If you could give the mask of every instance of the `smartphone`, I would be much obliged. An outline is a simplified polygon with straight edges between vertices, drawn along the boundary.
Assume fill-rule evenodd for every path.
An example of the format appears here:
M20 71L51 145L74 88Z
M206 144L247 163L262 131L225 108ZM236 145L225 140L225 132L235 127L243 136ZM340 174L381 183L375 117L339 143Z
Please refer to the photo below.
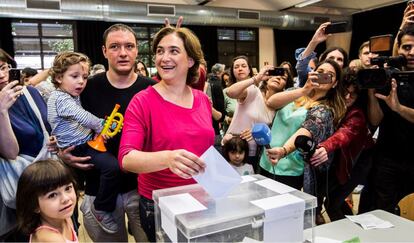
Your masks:
M317 74L318 78L316 81L318 83L323 84L327 84L332 82L332 75L328 73L319 73Z
M21 74L20 70L18 69L10 69L9 72L9 79L10 83L12 81L18 80L20 82L17 84L22 85Z
M347 22L343 21L344 22L338 22L332 23L326 26L325 30L325 34L330 34L337 33L346 32L347 26Z
M284 68L276 67L278 68L271 69L273 70L268 70L267 75L270 76L284 76L286 71Z
M390 34L386 35L383 35L370 37L369 42L369 48L371 53L379 53L379 54L383 53L384 55L392 50L393 42L393 36Z

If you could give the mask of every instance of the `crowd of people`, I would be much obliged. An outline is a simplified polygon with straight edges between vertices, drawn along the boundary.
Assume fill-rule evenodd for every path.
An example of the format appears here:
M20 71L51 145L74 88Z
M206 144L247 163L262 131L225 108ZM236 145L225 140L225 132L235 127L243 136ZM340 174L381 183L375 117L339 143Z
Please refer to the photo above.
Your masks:
M127 25L114 23L103 34L103 54L107 61L107 71L101 63L92 66L88 57L78 52L62 52L56 56L51 68L40 72L27 68L22 71L21 80L9 80L9 70L16 65L12 57L0 49L0 188L1 195L0 216L0 241L59 242L77 242L79 189L85 192L79 209L82 213L84 227L93 241L127 241L129 233L138 241L156 241L153 190L197 183L192 177L204 171L207 165L200 157L210 146L215 146L240 175L257 173L318 197L316 224L325 223L321 213L323 204L331 221L337 220L352 212L345 201L357 185L363 185L358 213L380 208L393 213L400 199L414 191L414 165L410 160L411 138L414 134L414 85L391 77L386 88L381 90L361 87L358 74L361 70L382 68L370 62L377 54L370 51L369 42L361 43L358 58L349 62L347 52L340 47L330 47L318 56L314 49L329 37L325 30L329 23L320 26L306 47L297 49L294 54L297 61L295 68L288 61L277 65L265 65L255 74L247 56L235 56L228 70L224 64L216 63L207 76L207 66L199 39L190 29L181 26L182 17L175 27L167 23L154 37L152 45L156 75L152 78L144 62L139 60L136 32ZM414 71L414 25L410 18L414 16L413 5L408 4L395 43L394 54L403 56L406 60L400 71ZM272 136L269 149L258 146L252 136L251 129L255 123L266 123L270 128ZM116 106L120 106L117 112L124 115L122 132L115 134L104 133L105 128L112 129L116 125L106 119ZM305 155L295 141L304 136L316 144L315 150ZM100 135L105 141L106 152L97 151L88 145L89 141L96 139ZM272 74L277 69L282 73ZM378 136L372 136L377 129Z

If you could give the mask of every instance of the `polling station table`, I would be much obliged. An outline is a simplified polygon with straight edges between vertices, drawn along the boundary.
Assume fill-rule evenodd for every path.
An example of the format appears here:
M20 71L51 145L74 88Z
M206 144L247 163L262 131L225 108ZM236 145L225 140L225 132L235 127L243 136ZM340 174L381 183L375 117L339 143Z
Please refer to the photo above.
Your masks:
M365 230L361 227L347 218L315 227L313 232L315 237L322 237L342 241L351 239L358 236L361 242L414 242L414 221L409 220L401 217L382 210L375 210L365 214L371 214L381 219L388 221L394 225L394 227L385 229L375 229Z

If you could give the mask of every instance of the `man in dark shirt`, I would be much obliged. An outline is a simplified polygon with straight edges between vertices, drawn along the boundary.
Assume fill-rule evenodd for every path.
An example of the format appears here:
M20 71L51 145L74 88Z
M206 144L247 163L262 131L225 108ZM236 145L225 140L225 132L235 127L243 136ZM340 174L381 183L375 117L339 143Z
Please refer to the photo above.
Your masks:
M405 195L414 192L414 163L412 158L412 154L414 133L414 79L409 82L403 82L393 79L391 85L391 90L388 96L377 93L373 90L369 90L368 109L368 117L371 124L375 126L379 126L379 135L377 140L376 151L373 160L374 187L376 198L377 208L393 212L398 203ZM414 71L414 25L406 25L400 32L397 38L398 54L406 57L407 63L404 67L404 71Z
M105 57L108 61L109 68L107 72L98 74L89 79L85 89L81 95L82 106L88 111L98 117L103 118L110 115L115 105L120 104L119 112L124 115L130 101L135 94L151 85L155 84L154 80L137 75L134 71L135 63L138 53L137 41L135 32L128 26L121 24L115 24L108 28L103 35L103 43L102 50ZM117 202L117 206L113 214L117 221L120 229L116 234L109 234L105 232L99 227L91 214L90 207L99 188L99 172L93 169L93 165L87 163L88 157L75 157L70 154L72 147L60 153L63 160L68 164L77 168L84 169L86 174L85 197L81 207L84 217L84 224L87 231L93 241L128 241L125 224L125 212L127 215L130 227L136 241L145 241L145 235L139 227L139 197L137 193L137 186L136 175L129 173L125 173L122 177L120 192ZM109 152L117 157L121 134L119 133L111 139L109 139L105 145Z

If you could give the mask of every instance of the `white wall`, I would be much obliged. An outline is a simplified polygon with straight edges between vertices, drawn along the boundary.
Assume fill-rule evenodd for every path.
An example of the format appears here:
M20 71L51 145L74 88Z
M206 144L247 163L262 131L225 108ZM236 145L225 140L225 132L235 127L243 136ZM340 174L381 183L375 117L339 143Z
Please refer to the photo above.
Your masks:
M276 51L275 47L273 29L266 27L259 28L259 63L260 67L255 67L259 70L263 66L265 61L272 65L277 64L276 55ZM349 53L350 47L351 42L352 32L345 32L343 33L338 33L334 34L327 39L326 44L327 48L334 46L338 46L341 47ZM322 53L318 53L319 56Z
M259 67L256 67L259 72L260 68L264 65L264 62L268 62L271 65L276 64L276 53L274 39L273 29L269 27L260 27L259 30Z

